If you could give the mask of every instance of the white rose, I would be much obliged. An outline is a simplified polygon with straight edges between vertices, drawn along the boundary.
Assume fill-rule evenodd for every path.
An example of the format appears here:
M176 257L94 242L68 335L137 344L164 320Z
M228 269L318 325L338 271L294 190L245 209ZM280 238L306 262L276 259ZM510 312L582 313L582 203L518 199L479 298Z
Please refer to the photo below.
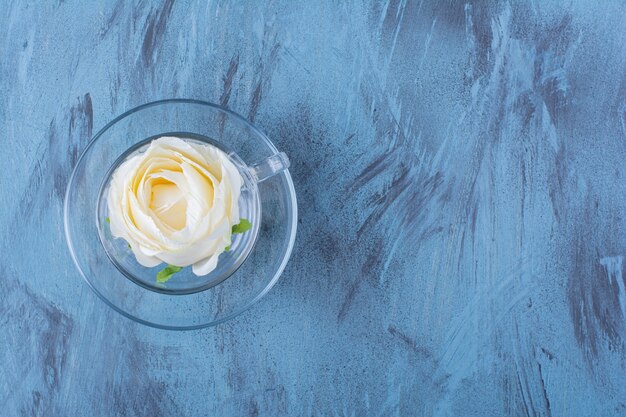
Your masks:
M131 157L121 164L113 174L108 195L108 210L112 235L127 240L139 264L148 267L153 267L163 262L180 267L193 265L193 273L199 276L208 274L216 267L219 256L231 242L231 227L240 222L238 204L243 179L238 170L225 153L214 146L187 141L173 137L161 137L151 142L147 150Z

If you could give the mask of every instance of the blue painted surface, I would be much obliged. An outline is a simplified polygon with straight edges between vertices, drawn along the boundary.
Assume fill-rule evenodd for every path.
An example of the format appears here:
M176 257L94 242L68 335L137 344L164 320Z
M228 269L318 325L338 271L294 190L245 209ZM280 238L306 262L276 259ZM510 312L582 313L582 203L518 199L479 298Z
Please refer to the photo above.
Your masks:
M2 190L0 209L0 403L2 416L158 416L239 415L626 416L626 297L624 268L626 193L626 4L617 1L519 2L389 1L365 6L359 1L338 4L311 2L119 2L42 4L10 3L0 7ZM218 102L254 121L291 158L301 217L297 246L281 280L265 299L240 317L215 328L178 334L140 326L107 309L80 279L65 248L61 213L62 197L71 169L90 136L113 117L141 103L171 97L186 97Z

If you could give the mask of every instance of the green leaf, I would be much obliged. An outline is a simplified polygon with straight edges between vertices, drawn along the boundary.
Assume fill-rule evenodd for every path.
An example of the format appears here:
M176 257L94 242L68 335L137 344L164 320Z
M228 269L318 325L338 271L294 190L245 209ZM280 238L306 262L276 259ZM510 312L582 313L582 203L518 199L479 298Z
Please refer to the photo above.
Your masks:
M109 217L105 217L105 221L110 224L110 218Z
M231 247L231 245L227 245L229 246L225 247L224 251L226 252L230 251Z
M156 280L157 283L161 283L166 282L176 273L182 270L182 267L171 265L167 265L164 269L157 273Z
M234 234L243 233L251 229L252 225L247 219L243 218L241 218L239 223L233 226L232 229L232 233Z

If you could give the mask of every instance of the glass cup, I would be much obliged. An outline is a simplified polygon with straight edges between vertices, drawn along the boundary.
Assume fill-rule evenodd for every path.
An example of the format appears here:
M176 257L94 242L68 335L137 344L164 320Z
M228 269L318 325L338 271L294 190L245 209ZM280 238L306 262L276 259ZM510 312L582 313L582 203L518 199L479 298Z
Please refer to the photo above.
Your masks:
M238 156L234 150L210 138L187 132L168 132L157 136L145 139L131 147L115 161L105 176L99 194L96 220L100 241L111 262L128 278L137 284L153 291L177 295L186 294L205 290L223 281L233 274L243 263L253 248L257 238L261 221L261 205L257 183L265 180L289 168L289 160L284 152L279 152L249 166ZM109 227L109 223L103 220L109 217L107 199L110 183L114 172L122 163L136 154L145 152L152 141L163 136L174 136L189 142L212 145L225 153L238 170L243 180L240 197L238 202L240 217L250 221L252 229L242 234L233 234L230 250L221 254L216 268L209 274L197 277L189 266L174 274L168 282L158 283L155 275L167 265L161 264L151 268L145 267L138 263L126 241L112 236Z

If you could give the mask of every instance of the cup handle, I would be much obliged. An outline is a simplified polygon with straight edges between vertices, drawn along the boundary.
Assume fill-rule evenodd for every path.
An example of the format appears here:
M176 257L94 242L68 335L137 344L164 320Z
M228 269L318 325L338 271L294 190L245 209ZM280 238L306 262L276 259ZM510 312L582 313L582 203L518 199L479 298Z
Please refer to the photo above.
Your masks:
M284 152L279 152L279 153L272 155L265 159L252 164L249 169L253 177L257 183L265 180L289 168L290 166L290 162L287 156Z

